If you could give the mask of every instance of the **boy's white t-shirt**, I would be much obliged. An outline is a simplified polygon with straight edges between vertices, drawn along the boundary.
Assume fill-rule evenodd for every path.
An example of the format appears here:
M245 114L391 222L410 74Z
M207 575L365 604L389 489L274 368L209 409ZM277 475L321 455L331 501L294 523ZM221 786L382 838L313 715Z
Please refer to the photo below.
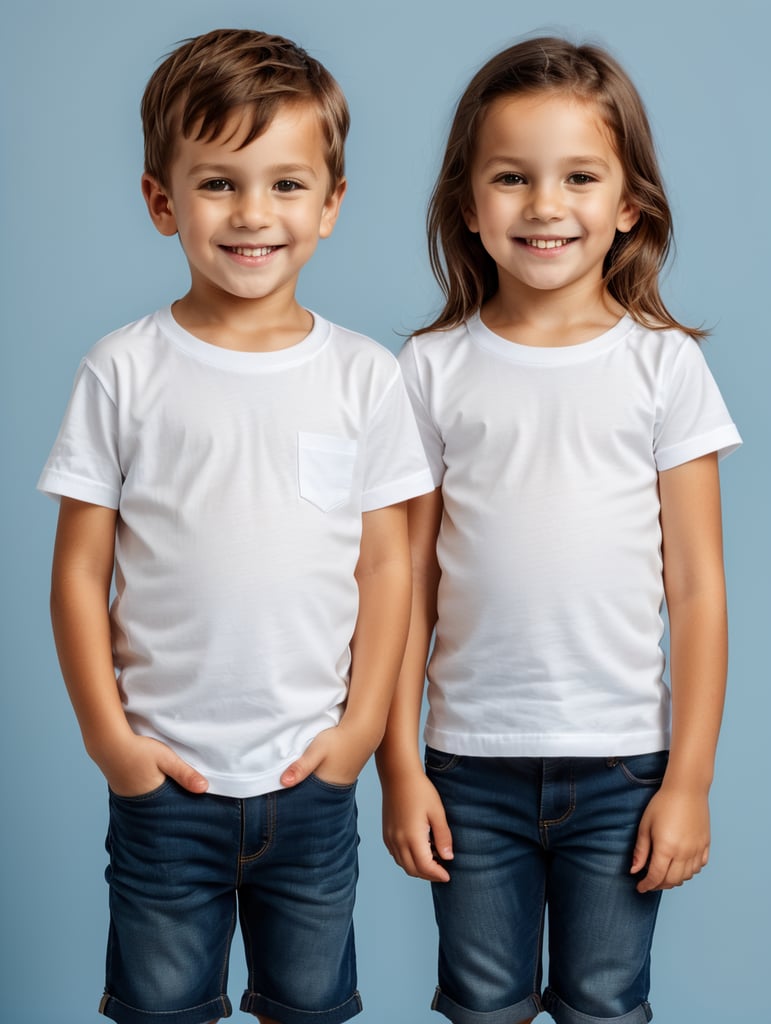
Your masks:
M436 485L443 487L444 513L437 547L441 571L438 625L429 671L429 713L424 737L430 745L448 752L485 756L607 756L648 752L669 747L669 701L661 646L663 587L657 474L710 452L726 454L742 443L696 342L678 331L650 331L626 317L605 334L586 343L567 347L536 348L512 343L490 332L477 315L461 328L411 338L399 357Z
M111 610L114 657L125 712L135 732L162 740L205 775L213 793L245 798L278 788L280 775L318 733L340 721L346 698L350 661L349 644L357 617L358 591L355 576L363 514L429 491L433 486L396 359L377 343L316 317L310 334L296 346L270 353L243 353L206 344L183 330L166 308L100 340L82 362L62 428L37 486L42 490L119 510L116 544L116 597Z

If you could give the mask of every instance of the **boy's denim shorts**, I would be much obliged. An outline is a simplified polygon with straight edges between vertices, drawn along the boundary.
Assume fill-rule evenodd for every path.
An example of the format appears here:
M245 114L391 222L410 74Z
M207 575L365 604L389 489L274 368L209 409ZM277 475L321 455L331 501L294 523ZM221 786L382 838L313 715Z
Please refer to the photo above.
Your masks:
M446 863L451 881L432 885L439 936L439 983L432 1006L457 1024L518 1024L546 1009L559 1024L644 1024L653 1017L648 1003L650 952L660 893L637 893L637 878L629 873L639 822L649 800L659 788L667 763L667 752L612 758L506 758L461 756L426 749L426 772L443 801L453 838L454 859ZM548 988L541 994L544 925L548 925Z
M226 991L230 945L238 916L248 964L248 989L241 1000L241 1010L288 1024L340 1024L362 1010L357 987L352 915L357 877L357 817L354 786L334 786L312 776L296 787L246 799L189 794L170 779L149 794L129 799L110 794L110 823L107 841L111 915L104 994L99 1011L122 1024L201 1024L232 1014Z

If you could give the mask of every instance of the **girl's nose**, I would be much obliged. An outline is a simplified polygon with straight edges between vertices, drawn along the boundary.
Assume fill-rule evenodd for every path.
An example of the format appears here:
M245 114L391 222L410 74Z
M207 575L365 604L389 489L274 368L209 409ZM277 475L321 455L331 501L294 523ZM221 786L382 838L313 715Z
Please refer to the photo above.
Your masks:
M562 197L558 184L543 183L531 186L528 198L527 209L527 216L532 219L545 221L560 219L563 215L564 209Z

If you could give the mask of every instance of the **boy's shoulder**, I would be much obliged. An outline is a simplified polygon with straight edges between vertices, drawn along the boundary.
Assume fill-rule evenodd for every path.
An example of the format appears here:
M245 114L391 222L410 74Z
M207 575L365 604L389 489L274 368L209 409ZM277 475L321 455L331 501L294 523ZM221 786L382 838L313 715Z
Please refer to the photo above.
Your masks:
M109 362L126 352L137 352L156 343L161 331L159 321L163 311L156 311L113 330L94 343L85 356L86 361L97 363Z
M369 336L313 314L317 325L324 325L329 334L329 339L339 351L343 357L358 358L381 364L385 368L395 370L397 366L395 354L379 342Z

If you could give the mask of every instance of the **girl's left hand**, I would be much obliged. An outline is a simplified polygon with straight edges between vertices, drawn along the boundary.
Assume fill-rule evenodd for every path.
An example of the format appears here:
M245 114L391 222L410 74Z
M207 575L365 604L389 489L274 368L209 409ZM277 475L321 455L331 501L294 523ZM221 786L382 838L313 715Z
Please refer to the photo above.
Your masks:
M708 800L705 794L667 785L665 781L658 793L652 798L641 820L631 866L632 875L648 869L636 888L641 893L678 887L701 871L708 861L710 842L710 824Z

